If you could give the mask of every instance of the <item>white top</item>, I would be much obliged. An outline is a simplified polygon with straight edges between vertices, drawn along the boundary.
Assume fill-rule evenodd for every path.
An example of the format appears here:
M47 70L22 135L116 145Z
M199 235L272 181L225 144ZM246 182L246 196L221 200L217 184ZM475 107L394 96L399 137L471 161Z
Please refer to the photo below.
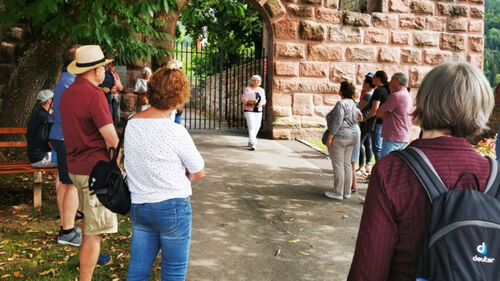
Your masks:
M143 78L138 78L140 79L137 79L134 89L134 92L146 92L147 90L147 85L148 81L147 80Z
M192 193L191 183L186 174L186 169L191 173L196 173L202 170L204 166L204 162L191 137L184 127L173 122L169 119L136 118L128 121L125 134L124 145L125 168L128 176L128 183L131 194L132 203L136 204L161 202L168 199L189 197Z

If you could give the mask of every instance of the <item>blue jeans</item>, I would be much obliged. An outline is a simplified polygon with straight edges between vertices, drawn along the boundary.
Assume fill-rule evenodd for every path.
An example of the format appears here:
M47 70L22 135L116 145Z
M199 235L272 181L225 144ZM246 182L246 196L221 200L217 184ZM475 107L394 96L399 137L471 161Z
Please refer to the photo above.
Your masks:
M397 142L391 141L384 139L383 142L381 156L379 157L383 157L387 155L391 152L393 151L400 150L404 149L407 145L409 143L405 142Z
M189 198L176 198L155 203L135 204L131 205L130 215L132 220L132 234L130 254L130 260L127 281L147 281L151 273L153 264L157 256L159 250L161 249L161 281L185 280L188 264L192 222L191 213L191 206Z
M381 158L382 146L383 141L381 136L382 128L383 124L376 124L374 130L371 135L372 139L372 150L376 160L377 161Z

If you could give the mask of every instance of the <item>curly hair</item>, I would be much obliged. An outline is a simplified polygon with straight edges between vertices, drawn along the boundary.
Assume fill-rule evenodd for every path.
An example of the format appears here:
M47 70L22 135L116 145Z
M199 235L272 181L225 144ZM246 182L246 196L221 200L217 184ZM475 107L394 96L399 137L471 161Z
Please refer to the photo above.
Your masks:
M190 87L189 82L181 71L177 69L167 69L166 67L162 67L154 72L148 84L148 88L147 95L150 105L156 108L164 110L176 108L178 105L182 105L187 102L190 96Z

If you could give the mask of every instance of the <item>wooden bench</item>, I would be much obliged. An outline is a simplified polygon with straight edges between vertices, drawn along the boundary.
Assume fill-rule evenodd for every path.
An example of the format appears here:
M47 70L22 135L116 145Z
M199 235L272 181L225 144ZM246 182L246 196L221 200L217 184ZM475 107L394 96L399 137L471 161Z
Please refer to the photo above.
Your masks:
M33 204L35 209L42 208L42 172L57 172L57 168L34 168L30 165L29 161L10 161L8 162L0 162L0 174L8 174L29 173L33 173ZM28 129L24 128L14 128L0 127L0 136L11 135L26 135ZM27 149L27 141L0 141L0 148L16 148Z

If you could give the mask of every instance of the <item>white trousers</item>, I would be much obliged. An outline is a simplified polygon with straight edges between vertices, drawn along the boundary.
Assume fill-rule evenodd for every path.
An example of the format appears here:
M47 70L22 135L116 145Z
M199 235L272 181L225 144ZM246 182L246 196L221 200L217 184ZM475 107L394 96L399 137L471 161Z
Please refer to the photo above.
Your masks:
M262 112L244 112L244 115L246 119L247 123L248 130L249 136L249 141L250 145L255 146L257 145L257 135L261 126L262 116Z

